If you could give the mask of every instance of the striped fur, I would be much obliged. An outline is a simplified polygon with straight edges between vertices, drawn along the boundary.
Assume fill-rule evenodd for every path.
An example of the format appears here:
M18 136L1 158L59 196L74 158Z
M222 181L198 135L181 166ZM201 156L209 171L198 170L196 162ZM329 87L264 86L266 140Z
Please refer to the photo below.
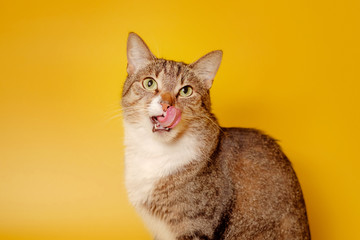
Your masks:
M310 239L310 235L305 205L300 186L290 163L276 142L271 138L254 129L232 128L221 128L211 111L209 90L221 59L221 52L217 51L210 53L192 64L188 64L156 58L137 34L131 33L128 40L128 76L124 84L122 100L125 134L125 163L126 185L130 201L144 220L156 240L220 239ZM150 117L160 114L164 111L159 103L164 95L174 99L174 106L182 111L180 123L169 131L153 132ZM156 90L147 92L142 85L142 81L149 76L159 84ZM187 98L179 96L179 90L185 86L192 86L193 94Z

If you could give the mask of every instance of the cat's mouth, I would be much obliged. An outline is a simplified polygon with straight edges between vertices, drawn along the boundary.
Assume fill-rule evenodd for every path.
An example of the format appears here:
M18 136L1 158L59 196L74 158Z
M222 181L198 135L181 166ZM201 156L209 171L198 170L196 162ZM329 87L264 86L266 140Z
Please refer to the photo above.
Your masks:
M180 122L181 118L181 111L178 109L174 107L170 106L163 115L154 116L150 117L150 119L153 125L153 129L152 130L153 132L162 131L169 131L173 128Z
M162 118L166 117L163 115L159 115L161 116L154 116L150 117L150 119L153 125L153 129L152 130L153 132L160 131L170 131L170 129L171 128L162 126L158 119L158 118Z

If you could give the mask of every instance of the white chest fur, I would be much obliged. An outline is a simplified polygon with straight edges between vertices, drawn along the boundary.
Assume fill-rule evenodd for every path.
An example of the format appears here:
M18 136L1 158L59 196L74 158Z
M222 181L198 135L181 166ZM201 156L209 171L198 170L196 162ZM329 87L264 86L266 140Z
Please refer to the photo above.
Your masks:
M158 181L162 178L177 171L192 161L199 152L199 148L195 136L184 134L179 140L174 143L169 144L162 142L155 138L153 133L149 130L149 125L144 124L144 127L135 127L124 122L125 132L125 177L129 200L135 207L154 235L159 239L174 239L165 223L151 215L147 210L142 207L142 204L151 199L151 194Z
M125 168L126 185L131 203L136 206L145 202L151 194L152 191L157 181L166 176L177 171L194 159L198 153L199 148L195 138L185 134L175 143L170 144L164 143L155 138L153 133L148 128L148 124L145 127L135 128L125 123Z

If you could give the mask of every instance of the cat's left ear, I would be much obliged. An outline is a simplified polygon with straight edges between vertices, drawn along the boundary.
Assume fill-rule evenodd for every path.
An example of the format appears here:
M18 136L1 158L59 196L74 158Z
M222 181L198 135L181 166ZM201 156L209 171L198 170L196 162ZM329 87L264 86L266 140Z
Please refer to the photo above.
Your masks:
M195 72L198 77L202 80L207 88L208 89L210 89L212 85L215 76L217 72L221 62L223 54L221 50L217 50L209 53L202 57L198 60L195 62L189 65Z
M144 67L151 61L155 59L155 57L151 52L145 42L135 33L131 32L128 37L127 46L127 56L128 62L127 71L129 75L130 75L134 73L138 70Z

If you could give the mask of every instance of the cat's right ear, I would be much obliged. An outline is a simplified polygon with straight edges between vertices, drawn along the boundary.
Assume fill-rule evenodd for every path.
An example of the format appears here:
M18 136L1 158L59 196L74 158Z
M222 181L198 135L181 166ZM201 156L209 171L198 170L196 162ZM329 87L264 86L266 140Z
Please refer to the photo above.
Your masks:
M148 47L142 39L135 33L131 32L128 37L127 44L127 57L128 61L127 70L128 74L130 75L134 73L140 69L144 67L151 61L155 59L155 57L151 52Z
M207 89L210 89L212 85L215 76L217 72L220 65L222 59L222 55L223 55L221 50L217 50L211 52L200 58L200 59L193 63L189 65L194 71L199 78L203 81Z

